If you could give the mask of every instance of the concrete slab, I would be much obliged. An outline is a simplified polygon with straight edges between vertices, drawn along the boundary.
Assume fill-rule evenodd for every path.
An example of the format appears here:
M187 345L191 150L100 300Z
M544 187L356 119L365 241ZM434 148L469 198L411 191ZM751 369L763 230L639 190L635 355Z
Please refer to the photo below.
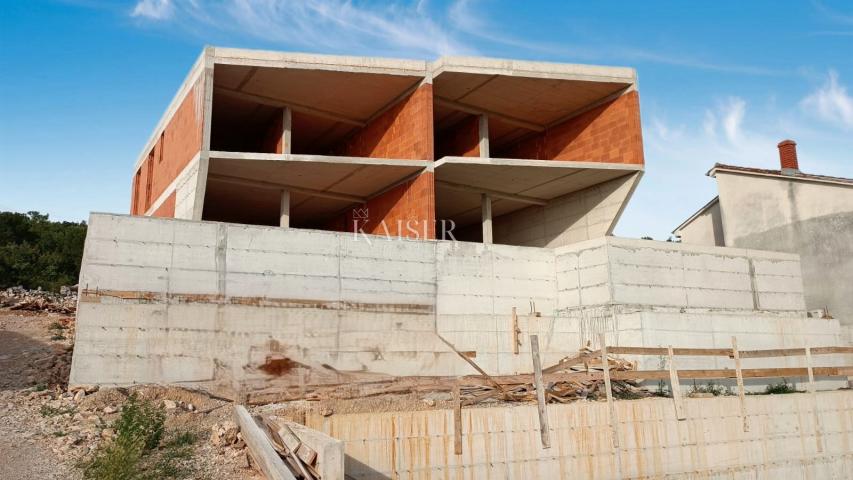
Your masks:
M215 220L238 218L277 218L280 206L280 190L290 189L290 224L298 226L329 217L353 205L362 203L400 183L432 168L432 162L427 161L289 154L271 154L216 151L210 153L205 218Z
M435 162L436 200L437 218L453 219L461 227L480 220L480 192L490 193L493 198L493 216L498 217L534 205L540 205L556 198L643 170L643 165L616 164L593 162L567 162L539 160L492 158L445 157Z

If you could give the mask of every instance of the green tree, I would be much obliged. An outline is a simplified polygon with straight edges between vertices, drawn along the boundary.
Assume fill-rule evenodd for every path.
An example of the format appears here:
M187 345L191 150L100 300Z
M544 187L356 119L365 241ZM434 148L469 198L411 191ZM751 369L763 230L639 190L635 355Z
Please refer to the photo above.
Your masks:
M56 291L63 285L71 285L77 283L87 228L85 222L53 222L49 220L48 215L37 212L20 213L12 212L0 212L0 288L21 285L28 288L41 288Z

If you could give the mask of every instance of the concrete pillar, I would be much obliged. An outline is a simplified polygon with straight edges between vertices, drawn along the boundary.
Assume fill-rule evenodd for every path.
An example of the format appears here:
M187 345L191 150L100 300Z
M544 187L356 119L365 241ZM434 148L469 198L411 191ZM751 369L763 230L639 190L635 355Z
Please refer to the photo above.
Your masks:
M287 228L289 227L290 207L290 194L289 190L281 190L280 215L280 227Z
M282 136L282 153L288 154L292 153L292 111L290 107L285 107L283 110L283 119L282 123L283 127Z
M490 156L489 147L489 139L488 116L484 114L479 114L479 149L480 157L487 158Z
M483 244L493 244L492 221L492 201L490 196L486 194L481 194L482 206L482 222Z

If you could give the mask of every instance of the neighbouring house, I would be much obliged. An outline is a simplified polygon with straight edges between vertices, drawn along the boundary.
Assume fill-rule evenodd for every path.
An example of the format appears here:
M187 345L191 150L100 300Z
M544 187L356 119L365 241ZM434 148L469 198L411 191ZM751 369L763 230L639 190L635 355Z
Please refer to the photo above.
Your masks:
M806 305L809 310L827 309L830 314L849 324L853 321L853 179L811 174L800 172L795 141L785 140L779 143L780 169L776 170L741 167L718 163L706 174L717 179L718 195L672 231L686 244L722 246L796 253L800 256Z

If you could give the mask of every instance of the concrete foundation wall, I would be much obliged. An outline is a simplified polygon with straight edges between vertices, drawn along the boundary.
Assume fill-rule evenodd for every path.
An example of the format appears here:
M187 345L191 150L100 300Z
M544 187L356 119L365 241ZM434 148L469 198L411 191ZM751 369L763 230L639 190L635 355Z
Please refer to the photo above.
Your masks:
M827 307L832 315L847 322L853 322L853 186L760 177L718 172L716 176L719 189L726 245L739 247L774 250L795 253L801 256L806 306L811 310Z
M615 416L619 434L615 434L606 403L580 402L548 405L551 449L541 448L536 405L462 409L462 455L453 455L453 412L448 410L334 415L330 417L308 416L307 425L345 442L345 475L358 479L500 478L504 479L555 478L636 479L646 478L751 480L757 478L792 478L837 479L853 477L853 394L848 391L746 397L746 411L749 428L745 433L737 397L720 397L683 400L687 420L676 419L672 400L661 398L615 402Z
M446 340L492 374L531 372L529 334L539 334L544 364L550 365L606 331L614 345L726 346L732 334L742 335L740 348L841 344L838 321L808 319L803 310L798 263L795 255L671 244L607 237L555 249L431 241L418 241L318 231L95 214L91 215L80 280L80 301L71 383L193 382L242 388L280 377L285 384L341 382L341 375L461 375L476 372L445 344ZM516 307L521 340L518 355L512 352L512 307Z
M624 206L640 178L640 174L632 174L603 183L564 196L553 200L544 206L533 206L495 218L493 222L495 243L540 247L557 247L604 236L610 234Z

